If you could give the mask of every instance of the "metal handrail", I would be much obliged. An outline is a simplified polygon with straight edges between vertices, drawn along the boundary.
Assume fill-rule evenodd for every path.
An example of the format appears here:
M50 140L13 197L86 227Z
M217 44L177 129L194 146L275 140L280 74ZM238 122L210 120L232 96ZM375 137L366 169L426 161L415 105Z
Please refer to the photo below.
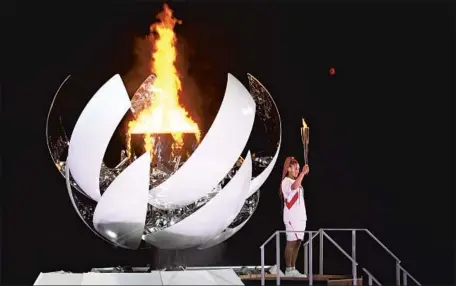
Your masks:
M323 236L325 237L340 251L353 263L357 265L359 264L347 253L346 252L342 247L338 244L327 234L323 231L322 232Z
M367 229L349 229L329 228L322 228L324 229L320 229L320 231L364 231L393 258L395 259L396 263L396 284L399 285L401 284L400 271L404 272L403 273L403 285L407 286L407 278L410 277L417 285L421 286L421 284L401 265L401 260L388 248L370 231Z
M352 269L353 285L356 286L358 281L357 269L358 264L353 257L352 257L347 253L343 249L343 248L334 241L324 230L320 230L321 234L324 238L325 237L340 251L352 262Z
M304 263L305 273L309 275L309 285L313 285L313 276L312 263L308 264L308 260L312 261L312 242L314 238L320 235L320 275L323 275L323 239L326 238L346 257L352 262L352 267L353 285L357 285L357 268L359 265L356 261L356 231L365 232L391 256L396 260L396 284L401 286L401 270L402 272L402 285L406 286L408 277L419 286L422 286L413 276L400 265L401 260L390 250L371 232L367 229L351 229L329 228L322 228L317 231L276 231L260 246L261 252L261 259L262 263L261 270L261 285L265 285L264 260L264 247L276 236L276 266L278 270L276 275L277 285L280 285L280 234L290 232L309 233L309 239L303 244L304 248ZM351 256L324 231L352 231L352 254ZM366 268L361 269L368 275L369 285L372 285L372 280L378 285L382 285L380 283Z
M401 261L397 256L393 254L393 252L386 247L374 234L367 229L364 229L364 231L370 235L383 249L399 263L401 263Z
M309 238L304 244L303 242L304 256L304 274L307 275L309 274L309 268L313 274L313 272L312 265L309 266L309 245L312 246L313 239L321 234L319 233L321 232L315 232L315 234L314 235L310 235L313 233L310 233ZM313 280L313 277L310 277L310 280Z
M310 239L304 243L303 242L303 246L309 244L309 240L312 240L317 236L319 235L319 232L317 231L292 231L295 232L308 232L310 233L315 232L315 234L309 238ZM264 248L265 245L276 236L277 233L285 232L287 231L276 231L260 246L260 248Z
M320 232L316 231L316 232L313 236L309 237L309 238L306 242L301 245L306 246L310 243L310 240L312 240L320 234Z
M275 237L278 231L276 231L263 243L260 247L260 248L264 248L264 247L268 242L269 244L270 239L271 241L273 237Z
M321 230L328 231L363 231L365 232L373 239L391 256L398 262L400 263L401 261L398 257L379 240L374 234L367 229L348 229L330 228L324 228Z
M368 229L349 228L321 228L322 230L327 231L354 231L352 230L359 231L364 231Z
M368 276L368 285L371 286L372 286L372 281L374 281L378 286L382 286L382 284L369 272L366 268L362 268L362 269Z
M276 237L276 265L277 271L276 280L277 285L280 285L280 233L285 233L290 232L297 233L295 232L302 233L309 233L309 239L308 244L309 242L310 250L309 257L312 258L312 239L320 233L316 231L284 231L276 231L260 246L261 256L261 285L265 285L265 268L264 264L265 259L264 246L271 241L273 237ZM313 275L311 270L311 274L309 278L309 284L313 286ZM312 234L315 233L315 235ZM307 244L304 245L307 246Z
M265 278L264 265L265 261L264 252L264 248L267 243L272 240L273 237L276 237L276 261L277 273L276 275L277 285L280 285L280 237L280 233L294 232L305 233L309 233L309 237L308 242L304 243L305 255L306 260L307 258L307 247L310 250L308 254L311 262L312 260L312 242L315 237L319 235L325 237L340 251L352 262L353 285L357 286L357 272L356 268L358 264L348 253L327 234L322 230L317 231L278 231L274 232L260 247L261 253L261 285L265 285ZM312 264L310 263L309 266L309 285L313 285L313 277Z
M417 285L421 286L421 284L406 270L400 265L398 265L399 269L402 270L403 274L403 285L407 286L407 277L411 278Z

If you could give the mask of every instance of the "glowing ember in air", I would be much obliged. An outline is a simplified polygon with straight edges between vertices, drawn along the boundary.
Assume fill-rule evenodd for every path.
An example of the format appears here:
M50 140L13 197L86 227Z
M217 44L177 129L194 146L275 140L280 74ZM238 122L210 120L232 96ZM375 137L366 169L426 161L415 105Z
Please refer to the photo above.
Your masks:
M199 142L200 131L197 124L189 117L187 112L179 103L179 95L182 90L181 84L175 64L177 54L175 45L177 40L174 31L176 23L180 24L182 22L173 17L173 12L165 3L163 9L157 16L159 22L155 23L150 26L151 36L156 35L154 43L155 47L152 57L152 72L156 77L152 85L147 89L154 93L154 102L146 108L142 110L135 120L130 122L128 126L128 134L145 134L145 149L150 152L153 148L154 143L151 134L158 134L169 133L173 136L175 143L173 150L182 147L184 133L194 133Z

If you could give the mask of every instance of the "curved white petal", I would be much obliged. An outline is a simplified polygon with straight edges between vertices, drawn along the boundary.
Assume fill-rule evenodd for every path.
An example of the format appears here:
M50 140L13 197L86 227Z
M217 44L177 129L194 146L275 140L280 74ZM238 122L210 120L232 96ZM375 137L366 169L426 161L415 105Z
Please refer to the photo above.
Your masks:
M102 236L94 229L92 225L89 225L87 221L85 220L83 216L80 212L77 205L72 193L73 191L71 185L70 176L70 172L69 168L65 168L65 176L66 184L69 196L74 208L82 221L94 234L104 240L109 243L110 241L106 239Z
M264 183L267 179L272 171L274 167L278 157L280 149L280 144L279 142L279 146L273 158L267 167L256 177L252 180L249 191L246 195L246 199L256 192Z
M249 192L246 195L246 199L255 193L262 186L269 176L273 169L277 161L278 156L280 151L282 135L282 129L280 115L278 108L273 98L268 91L261 82L256 79L253 75L247 74L248 78L258 84L266 93L269 97L274 106L274 110L277 114L279 121L279 141L278 146L273 158L269 164L259 175L252 179ZM232 236L244 226L250 218L250 216L247 220L238 226L234 228L225 229L225 231L219 234L204 245L198 248L202 249L209 248L223 242L228 239Z
M88 196L96 201L100 200L99 180L100 170L104 155L110 140L115 130L125 114L131 106L127 92L119 75L115 75L100 88L91 99L82 112L74 128L69 145L67 165L70 169L73 178L81 188Z
M209 202L187 218L161 231L152 233L145 236L145 241L159 248L166 249L183 249L198 246L205 243L229 226L241 209L244 201L245 194L248 190L251 179L252 169L252 161L249 151L242 165L235 175L225 187Z
M150 195L149 203L158 208L165 209L172 209L184 206L194 202L208 193L223 179L238 159L246 145L253 127L256 106L252 97L246 88L233 75L229 74L224 98L219 111L211 127L198 147L187 161L167 180L155 188L151 190Z
M111 184L107 189L99 201L95 209L93 220L94 227L100 234L114 243L125 248L135 249L139 247L145 224L147 210L149 186L150 164L150 153L146 152L137 159L120 174Z
M247 194L246 199L258 190L262 186L269 176L273 169L275 165L280 151L281 145L282 133L282 129L280 115L278 108L273 98L265 87L254 77L250 74L247 74L247 76L261 86L268 95L274 106L275 111L277 114L279 121L279 137L280 135L278 146L276 152L268 166L257 176L252 180L250 187L249 193Z
M212 247L221 243L232 237L235 234L246 224L251 217L251 216L242 223L234 228L229 228L212 239L203 245L197 248L200 249L206 249Z

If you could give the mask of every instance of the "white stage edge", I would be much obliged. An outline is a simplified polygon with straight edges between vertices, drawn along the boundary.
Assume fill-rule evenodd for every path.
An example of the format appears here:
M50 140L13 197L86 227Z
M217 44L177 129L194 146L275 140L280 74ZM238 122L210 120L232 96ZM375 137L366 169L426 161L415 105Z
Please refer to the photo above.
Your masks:
M232 269L221 269L219 270L198 270L176 271L153 271L149 273L80 273L82 274L57 272L47 273L41 273L33 285L245 285Z

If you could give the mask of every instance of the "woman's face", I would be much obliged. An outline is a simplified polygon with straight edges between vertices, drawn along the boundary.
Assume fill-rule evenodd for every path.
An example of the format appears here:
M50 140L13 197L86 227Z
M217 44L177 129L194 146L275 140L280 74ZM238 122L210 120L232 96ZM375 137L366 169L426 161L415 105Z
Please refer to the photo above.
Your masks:
M296 178L299 174L300 167L298 163L295 164L290 166L288 170L289 176L293 178Z

